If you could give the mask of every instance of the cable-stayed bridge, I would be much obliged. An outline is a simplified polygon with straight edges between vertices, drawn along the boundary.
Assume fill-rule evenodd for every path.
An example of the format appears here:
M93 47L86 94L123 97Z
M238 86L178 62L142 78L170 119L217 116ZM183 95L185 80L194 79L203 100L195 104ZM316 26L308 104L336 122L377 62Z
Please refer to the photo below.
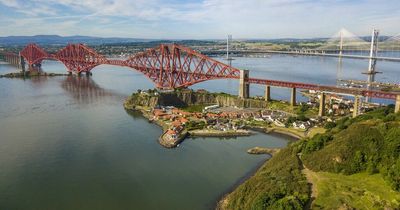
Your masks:
M400 34L393 36L379 36L379 31L374 29L372 33L371 37L359 36L343 28L326 40L315 40L314 43L306 43L298 45L298 47L289 47L278 50L239 50L231 49L230 54L245 53L271 53L297 55L324 56L349 58L370 59L393 61L400 61ZM375 51L377 52L371 55L371 51Z

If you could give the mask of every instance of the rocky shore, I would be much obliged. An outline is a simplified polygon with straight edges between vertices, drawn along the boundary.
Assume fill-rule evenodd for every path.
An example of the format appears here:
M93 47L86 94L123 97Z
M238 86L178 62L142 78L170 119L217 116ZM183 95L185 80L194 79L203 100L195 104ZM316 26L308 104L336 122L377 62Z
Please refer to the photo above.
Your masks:
M126 100L125 104L132 108L136 106L150 107L152 108L158 106L166 106L185 107L193 105L210 105L217 104L222 107L243 107L262 108L266 108L268 103L266 101L254 99L242 99L235 96L224 93L212 93L202 90L195 91L188 89L179 90L168 92L162 92L156 95L154 94L140 94L134 93Z
M266 128L265 131L265 133L269 134L270 133L275 133L285 135L296 139L300 139L304 137L305 137L304 131L303 134L299 133L295 133L289 128Z
M39 72L35 72L25 71L27 72L6 73L8 74L0 75L0 78L21 78L38 77L46 77L63 76L69 76L69 74L55 73Z
M162 135L159 138L159 143L163 146L167 148L174 148L178 146L187 136L188 133L185 131L184 131L176 138L171 138L167 137L166 132L165 130Z
M252 132L247 130L241 129L233 131L223 131L215 130L203 129L201 130L195 130L189 131L189 135L193 137L231 137L244 136L248 136L252 135Z
M276 154L276 153L280 151L280 149L278 148L267 148L259 147L256 147L252 148L248 150L247 149L247 153L252 154L257 154L255 155L262 154L270 154L272 156Z

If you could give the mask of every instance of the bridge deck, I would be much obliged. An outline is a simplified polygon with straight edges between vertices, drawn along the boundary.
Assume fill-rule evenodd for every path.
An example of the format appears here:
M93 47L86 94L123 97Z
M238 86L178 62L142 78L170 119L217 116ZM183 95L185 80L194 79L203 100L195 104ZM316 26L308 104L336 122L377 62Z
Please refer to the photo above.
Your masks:
M168 88L187 87L194 84L208 80L215 79L239 79L239 74L240 70L199 53L189 48L174 44L172 45L164 45L136 54L125 60L116 60L108 59L83 44L71 44L54 54L47 53L41 48L35 44L31 44L26 47L20 53L31 65L46 59L55 59L64 63L70 71L77 72L88 72L94 67L98 65L105 64L131 67L143 73L156 84L156 87L163 88ZM395 100L399 93L378 91L355 88L347 88L295 82L272 80L253 78L249 78L248 83L268 85L278 87L295 88L309 90L314 90L328 92L334 92L340 94L356 95ZM253 51L259 53L276 53L299 54L298 52L270 51ZM2 52L3 55L15 58L21 58L19 55ZM339 55L332 54L313 53L314 55L335 56ZM342 55L348 57L366 58L368 56L360 56ZM11 63L17 59L11 59ZM76 55L78 49L80 54ZM396 60L400 61L400 57Z
M370 56L356 55L342 54L342 55L330 53L309 52L304 52L284 51L264 50L232 50L229 52L240 54L238 53L249 54L260 54L264 53L271 54L278 54L299 55L313 56L332 57L352 58L356 59L370 59ZM372 57L373 59L380 60L389 61L400 62L400 56L399 58L395 57L384 57L378 56L380 57ZM226 53L226 51L210 51L206 53Z
M248 83L267 85L278 87L295 88L301 89L312 90L327 92L332 92L341 94L356 95L368 97L388 99L395 100L398 93L369 90L357 88L346 88L331 86L319 85L315 84L301 83L284 81L272 80L252 78L249 78Z

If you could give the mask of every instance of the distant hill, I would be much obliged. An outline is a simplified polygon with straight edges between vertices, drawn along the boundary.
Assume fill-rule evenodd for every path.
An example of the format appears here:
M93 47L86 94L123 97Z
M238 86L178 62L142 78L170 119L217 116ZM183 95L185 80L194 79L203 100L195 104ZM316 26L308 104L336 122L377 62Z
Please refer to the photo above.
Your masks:
M45 45L51 44L52 45L64 45L70 43L85 43L90 45L109 44L118 43L141 42L154 41L154 39L150 39L128 38L117 38L113 37L109 38L96 37L86 36L70 36L48 35L37 35L33 36L14 36L0 37L0 45L6 46L13 45L25 45L29 43L35 43Z
M124 38L112 37L108 38L87 36L70 36L48 35L36 35L34 36L14 36L0 37L0 46L21 46L25 45L29 43L35 43L43 45L65 45L69 43L84 43L89 45L112 44L124 44L128 43L149 42L153 41L165 43L171 42L188 43L194 43L201 42L201 44L215 44L216 41L223 42L226 40L222 39L204 39L200 40L180 39L160 40L156 39L130 38ZM293 38L277 38L275 39L235 39L238 40L248 42L261 42L284 43L313 42L323 42L328 40L328 38L305 38L301 39ZM370 41L371 37L368 36L360 37L360 38L366 41ZM380 36L379 40L385 40L389 38L388 36Z

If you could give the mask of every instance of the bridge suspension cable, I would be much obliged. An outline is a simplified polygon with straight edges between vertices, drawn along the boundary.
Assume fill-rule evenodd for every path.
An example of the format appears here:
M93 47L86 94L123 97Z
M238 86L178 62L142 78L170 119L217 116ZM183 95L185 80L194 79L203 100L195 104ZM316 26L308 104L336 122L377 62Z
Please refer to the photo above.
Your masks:
M363 39L351 32L346 29L342 28L324 43L319 47L315 50L327 53L334 53L341 54L341 53L349 55L366 55L365 52L369 50L370 44L367 40Z

